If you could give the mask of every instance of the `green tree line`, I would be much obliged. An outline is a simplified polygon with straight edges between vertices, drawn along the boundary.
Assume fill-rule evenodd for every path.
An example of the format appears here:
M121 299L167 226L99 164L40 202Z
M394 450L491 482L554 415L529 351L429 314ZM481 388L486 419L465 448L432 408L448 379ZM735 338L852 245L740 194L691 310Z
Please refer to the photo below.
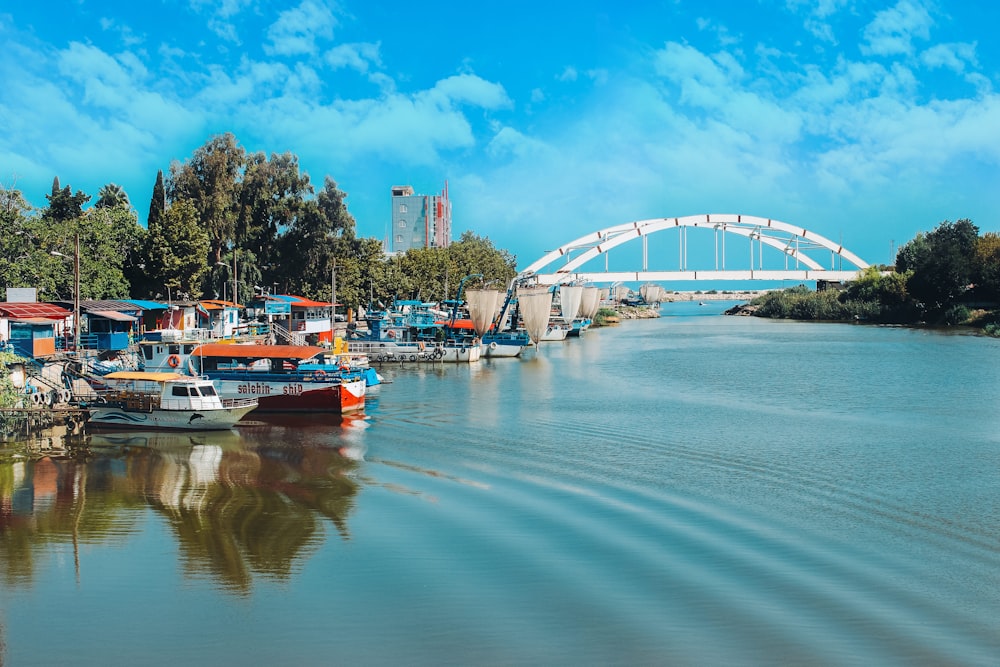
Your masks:
M73 257L77 237L80 245L80 295L82 299L176 299L225 298L245 304L261 289L319 300L331 299L335 278L337 302L354 308L373 302L387 303L397 297L435 301L453 297L462 276L481 272L484 281L506 286L516 273L516 256L495 247L489 239L467 231L447 248L425 248L388 258L379 239L359 237L345 200L347 196L328 175L317 191L293 153L248 153L230 132L210 139L185 161L172 163L166 176L160 169L153 180L146 228L141 225L128 194L113 182L102 187L91 206L92 196L55 180L45 206L35 208L16 188L0 186L0 287L37 287L40 301L72 300L74 285ZM233 296L235 266L237 295Z
M996 309L1000 303L1000 235L994 232L980 233L978 227L966 218L955 222L943 221L931 232L921 233L901 247L892 267L868 267L842 290L812 290L802 286L759 296L753 302L758 316L812 320L856 320L883 323L978 324L992 332L997 329Z

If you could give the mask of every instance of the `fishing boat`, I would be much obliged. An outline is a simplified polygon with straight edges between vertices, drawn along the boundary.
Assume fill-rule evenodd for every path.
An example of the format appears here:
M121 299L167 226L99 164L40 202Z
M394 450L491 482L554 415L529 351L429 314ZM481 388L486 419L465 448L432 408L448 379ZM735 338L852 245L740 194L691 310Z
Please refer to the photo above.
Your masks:
M324 348L315 346L206 343L195 348L188 359L191 373L213 379L222 398L254 397L259 400L259 412L315 412L344 414L363 410L365 405L366 383L362 370L348 367L310 369L308 365L327 352Z
M545 331L541 336L540 341L545 342L558 341L562 341L566 339L571 329L571 326L562 322L550 321Z
M252 397L222 398L211 380L170 373L134 371L116 371L102 377L102 387L97 393L99 399L88 407L89 415L88 426L112 428L196 430L222 430L231 428L245 415L259 406L257 399Z
M570 323L571 328L567 335L570 337L580 337L592 324L592 319L578 316Z
M486 333L482 337L482 346L484 355L489 358L507 358L519 356L523 350L531 344L530 338L526 332L522 330L495 333L491 331Z
M384 312L370 314L366 319L368 328L367 332L349 329L347 344L350 353L365 354L374 362L408 361L474 362L480 360L481 352L479 341L446 332L441 318L444 313L434 311L431 304L415 301L399 301L394 303L392 308Z

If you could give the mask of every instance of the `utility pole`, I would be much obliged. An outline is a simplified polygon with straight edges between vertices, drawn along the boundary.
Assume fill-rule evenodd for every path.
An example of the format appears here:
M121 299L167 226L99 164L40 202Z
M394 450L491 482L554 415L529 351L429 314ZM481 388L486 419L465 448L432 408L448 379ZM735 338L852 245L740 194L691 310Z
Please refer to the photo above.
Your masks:
M333 257L332 261L331 278L331 299L330 322L330 336L331 350L334 350L335 324L336 292L336 257Z
M79 233L76 233L75 238L74 261L74 351L79 354L81 325L80 320L80 244Z

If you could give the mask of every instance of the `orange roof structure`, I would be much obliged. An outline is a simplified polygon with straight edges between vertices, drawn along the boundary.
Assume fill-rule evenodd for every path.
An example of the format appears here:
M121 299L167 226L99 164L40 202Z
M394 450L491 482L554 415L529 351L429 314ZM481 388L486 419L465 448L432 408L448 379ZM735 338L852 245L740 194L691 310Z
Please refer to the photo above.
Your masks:
M208 357L250 359L308 359L326 351L325 348L315 346L281 345L234 344L220 343L206 343L195 348L190 355L194 357Z

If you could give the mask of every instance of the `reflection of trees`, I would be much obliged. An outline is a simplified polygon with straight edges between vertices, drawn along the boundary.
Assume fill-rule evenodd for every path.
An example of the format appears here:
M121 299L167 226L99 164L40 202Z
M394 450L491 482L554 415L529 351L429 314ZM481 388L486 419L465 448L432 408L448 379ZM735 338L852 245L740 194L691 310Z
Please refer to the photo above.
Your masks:
M347 520L358 486L346 473L356 465L330 448L251 446L234 432L198 436L157 434L111 436L91 439L97 456L87 462L41 460L36 462L0 463L0 580L29 582L34 570L34 558L52 543L105 542L126 539L135 529L137 513L129 510L145 506L164 516L176 533L185 571L193 575L209 575L231 590L248 591L254 574L286 579L293 573L295 562L306 556L323 536L322 518L329 519L343 537L349 537ZM114 445L114 449L95 449L103 445Z
M36 553L43 553L53 544L71 543L76 547L82 544L95 544L123 539L134 530L135 513L120 511L138 506L141 500L124 495L106 484L110 461L96 461L90 466L71 460L54 460L46 457L36 461L23 461L0 463L0 580L13 584L30 582L34 572ZM88 505L84 502L86 494L105 487L99 502ZM117 511L109 512L108 507L114 507Z

